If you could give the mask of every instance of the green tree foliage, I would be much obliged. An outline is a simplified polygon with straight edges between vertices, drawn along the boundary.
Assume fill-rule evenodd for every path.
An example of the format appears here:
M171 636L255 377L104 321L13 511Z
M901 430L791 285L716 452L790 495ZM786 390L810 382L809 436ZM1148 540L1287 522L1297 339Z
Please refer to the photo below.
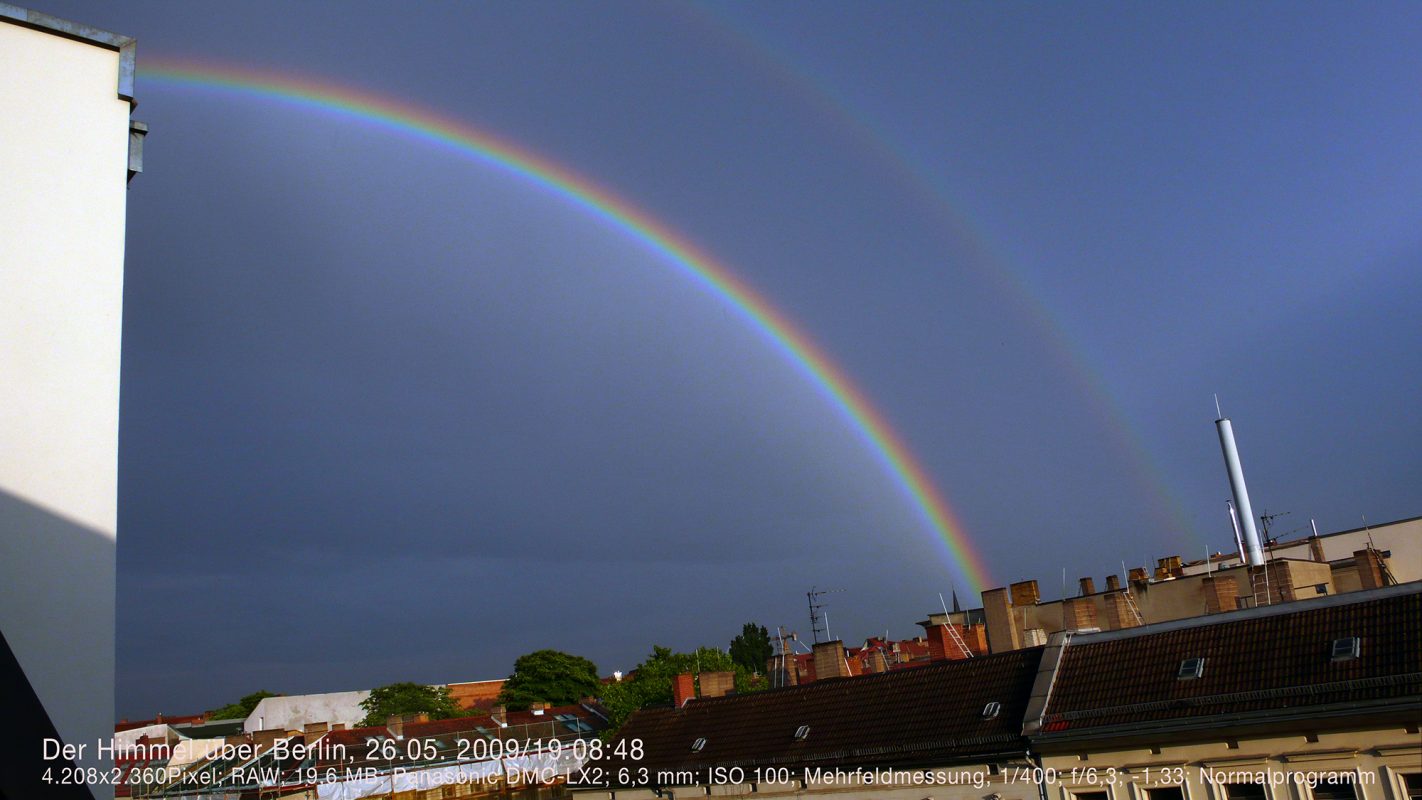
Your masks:
M512 710L526 709L534 702L545 702L555 705L576 704L580 699L597 695L601 684L595 664L588 659L549 649L527 653L516 660L513 672L505 682L500 695L500 701Z
M678 653L662 646L654 646L647 659L636 667L631 676L621 682L605 685L598 699L609 713L610 726L607 736L617 729L632 712L645 707L670 704L672 700L672 681L677 674L722 671L735 671L735 688L738 693L745 693L766 688L766 681L757 678L748 670L734 662L729 654L716 648L703 647L689 653Z
M750 673L760 673L765 670L768 661L774 652L770 640L767 629L752 622L746 622L743 627L742 632L734 638L730 644L729 653L732 660Z
M402 682L376 688L360 705L367 713L360 725L364 726L385 725L389 716L404 714L427 713L431 719L445 719L461 715L460 710L453 701L449 687L437 687L408 682Z
M245 718L250 715L260 701L268 697L276 697L282 695L264 690L260 690L251 694L244 696L236 702L208 711L208 719L230 719Z

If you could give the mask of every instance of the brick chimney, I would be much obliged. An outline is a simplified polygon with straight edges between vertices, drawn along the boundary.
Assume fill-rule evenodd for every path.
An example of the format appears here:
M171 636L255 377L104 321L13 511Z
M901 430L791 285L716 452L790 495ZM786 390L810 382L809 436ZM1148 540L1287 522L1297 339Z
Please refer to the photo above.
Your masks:
M868 656L868 667L870 672L875 673L880 673L888 671L888 665L886 657L883 651L878 648L871 650Z
M705 698L720 697L734 692L734 681L735 673L731 671L718 671L716 672L701 672L699 676L700 688L700 697Z
M982 593L983 608L986 619L987 635L990 651L995 653L1021 649L1021 634L1016 617L1012 612L1013 604L1009 597L1007 588L997 588Z
M254 732L252 736L252 741L259 751L264 751L272 746L272 744L286 732L282 729L267 729Z
M1353 552L1355 559L1361 584L1361 588L1365 590L1384 587L1385 584L1382 571L1381 560L1377 551L1372 549L1364 549Z
M1116 591L1121 588L1120 579L1118 575L1112 574L1107 576L1106 577L1106 591Z
M1095 593L1095 587L1093 578L1089 577L1083 577L1079 579L1080 595L1085 596L1090 595Z
M1034 605L1040 601L1040 594L1037 583L1034 579L1015 583L1010 585L1012 603L1014 607Z
M1091 599L1083 597L1066 599L1062 602L1063 615L1063 628L1069 631L1077 631L1098 627L1095 606Z
M691 673L683 673L676 676L673 680L672 690L673 694L673 703L675 708L680 708L695 697L695 679Z
M1237 599L1239 592L1238 582L1232 577L1226 576L1207 576L1202 581L1201 585L1207 612L1211 614L1235 610L1237 606Z
M792 656L783 656L785 662L782 666L780 662L781 657L773 656L768 659L765 674L770 678L772 686L785 686L798 685L798 672L795 667Z
M1135 615L1131 612L1126 594L1127 589L1108 593L1105 597L1106 613L1109 630L1118 630L1138 625Z
M965 653L952 636L946 624L931 625L925 625L926 637L928 641L930 652L930 659L934 661L951 660L957 660L971 657L971 653ZM960 628L959 633L961 638L962 629Z
M498 724L502 726L507 724L507 710L506 706L502 704L498 704L493 706L490 711L491 718Z
M832 640L827 642L821 642L813 644L813 657L816 680L838 677L851 677L842 640Z

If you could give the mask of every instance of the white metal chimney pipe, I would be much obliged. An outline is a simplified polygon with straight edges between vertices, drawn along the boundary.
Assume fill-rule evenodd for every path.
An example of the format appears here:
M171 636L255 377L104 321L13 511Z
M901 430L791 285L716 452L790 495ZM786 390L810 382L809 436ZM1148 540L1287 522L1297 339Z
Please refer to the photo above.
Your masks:
M1264 562L1260 539L1256 527L1232 428L1231 421L1227 418L1216 419L1216 424L1240 526L1244 535L1248 563L1253 566L1262 566Z

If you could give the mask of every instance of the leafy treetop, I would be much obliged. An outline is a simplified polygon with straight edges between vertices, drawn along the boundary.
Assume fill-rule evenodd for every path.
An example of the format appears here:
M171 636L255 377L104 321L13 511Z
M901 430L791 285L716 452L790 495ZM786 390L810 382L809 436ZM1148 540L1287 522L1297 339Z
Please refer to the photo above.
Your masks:
M360 705L367 713L361 723L362 726L384 725L390 716L403 714L428 713L431 719L445 719L461 715L461 711L453 700L449 688L444 686L431 686L408 682L401 682L374 689Z
M765 670L768 661L774 653L767 629L752 622L746 622L743 627L742 632L734 638L730 644L729 652L733 661L751 673L759 673Z
M264 690L260 690L242 697L236 702L208 711L208 718L224 720L242 718L244 719L250 715L261 700L270 697L277 697L282 695Z
M514 670L502 687L500 701L513 711L527 709L533 702L545 702L555 705L570 704L597 694L601 685L596 665L588 659L551 649L543 649L523 655L516 660Z

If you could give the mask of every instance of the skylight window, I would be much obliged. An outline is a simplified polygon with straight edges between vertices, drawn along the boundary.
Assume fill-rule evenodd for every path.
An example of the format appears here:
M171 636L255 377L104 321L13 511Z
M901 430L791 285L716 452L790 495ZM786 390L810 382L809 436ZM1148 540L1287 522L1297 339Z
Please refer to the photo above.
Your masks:
M1000 702L996 701L993 701L986 704L982 711L982 718L986 720L995 718L999 715L1001 708Z
M571 714L560 714L554 718L561 723L571 731L577 733L589 732L593 730L590 725L575 715Z
M801 725L796 730L793 737L797 740L805 740L810 732L810 725Z
M692 743L691 748L692 752L700 752L706 745L707 741L705 737L699 737Z
M1353 660L1359 658L1360 654L1361 639L1357 637L1346 637L1333 640L1331 651L1331 660L1335 662Z
M1183 659L1180 665L1177 677L1181 680L1197 679L1202 676L1205 659L1201 657Z

